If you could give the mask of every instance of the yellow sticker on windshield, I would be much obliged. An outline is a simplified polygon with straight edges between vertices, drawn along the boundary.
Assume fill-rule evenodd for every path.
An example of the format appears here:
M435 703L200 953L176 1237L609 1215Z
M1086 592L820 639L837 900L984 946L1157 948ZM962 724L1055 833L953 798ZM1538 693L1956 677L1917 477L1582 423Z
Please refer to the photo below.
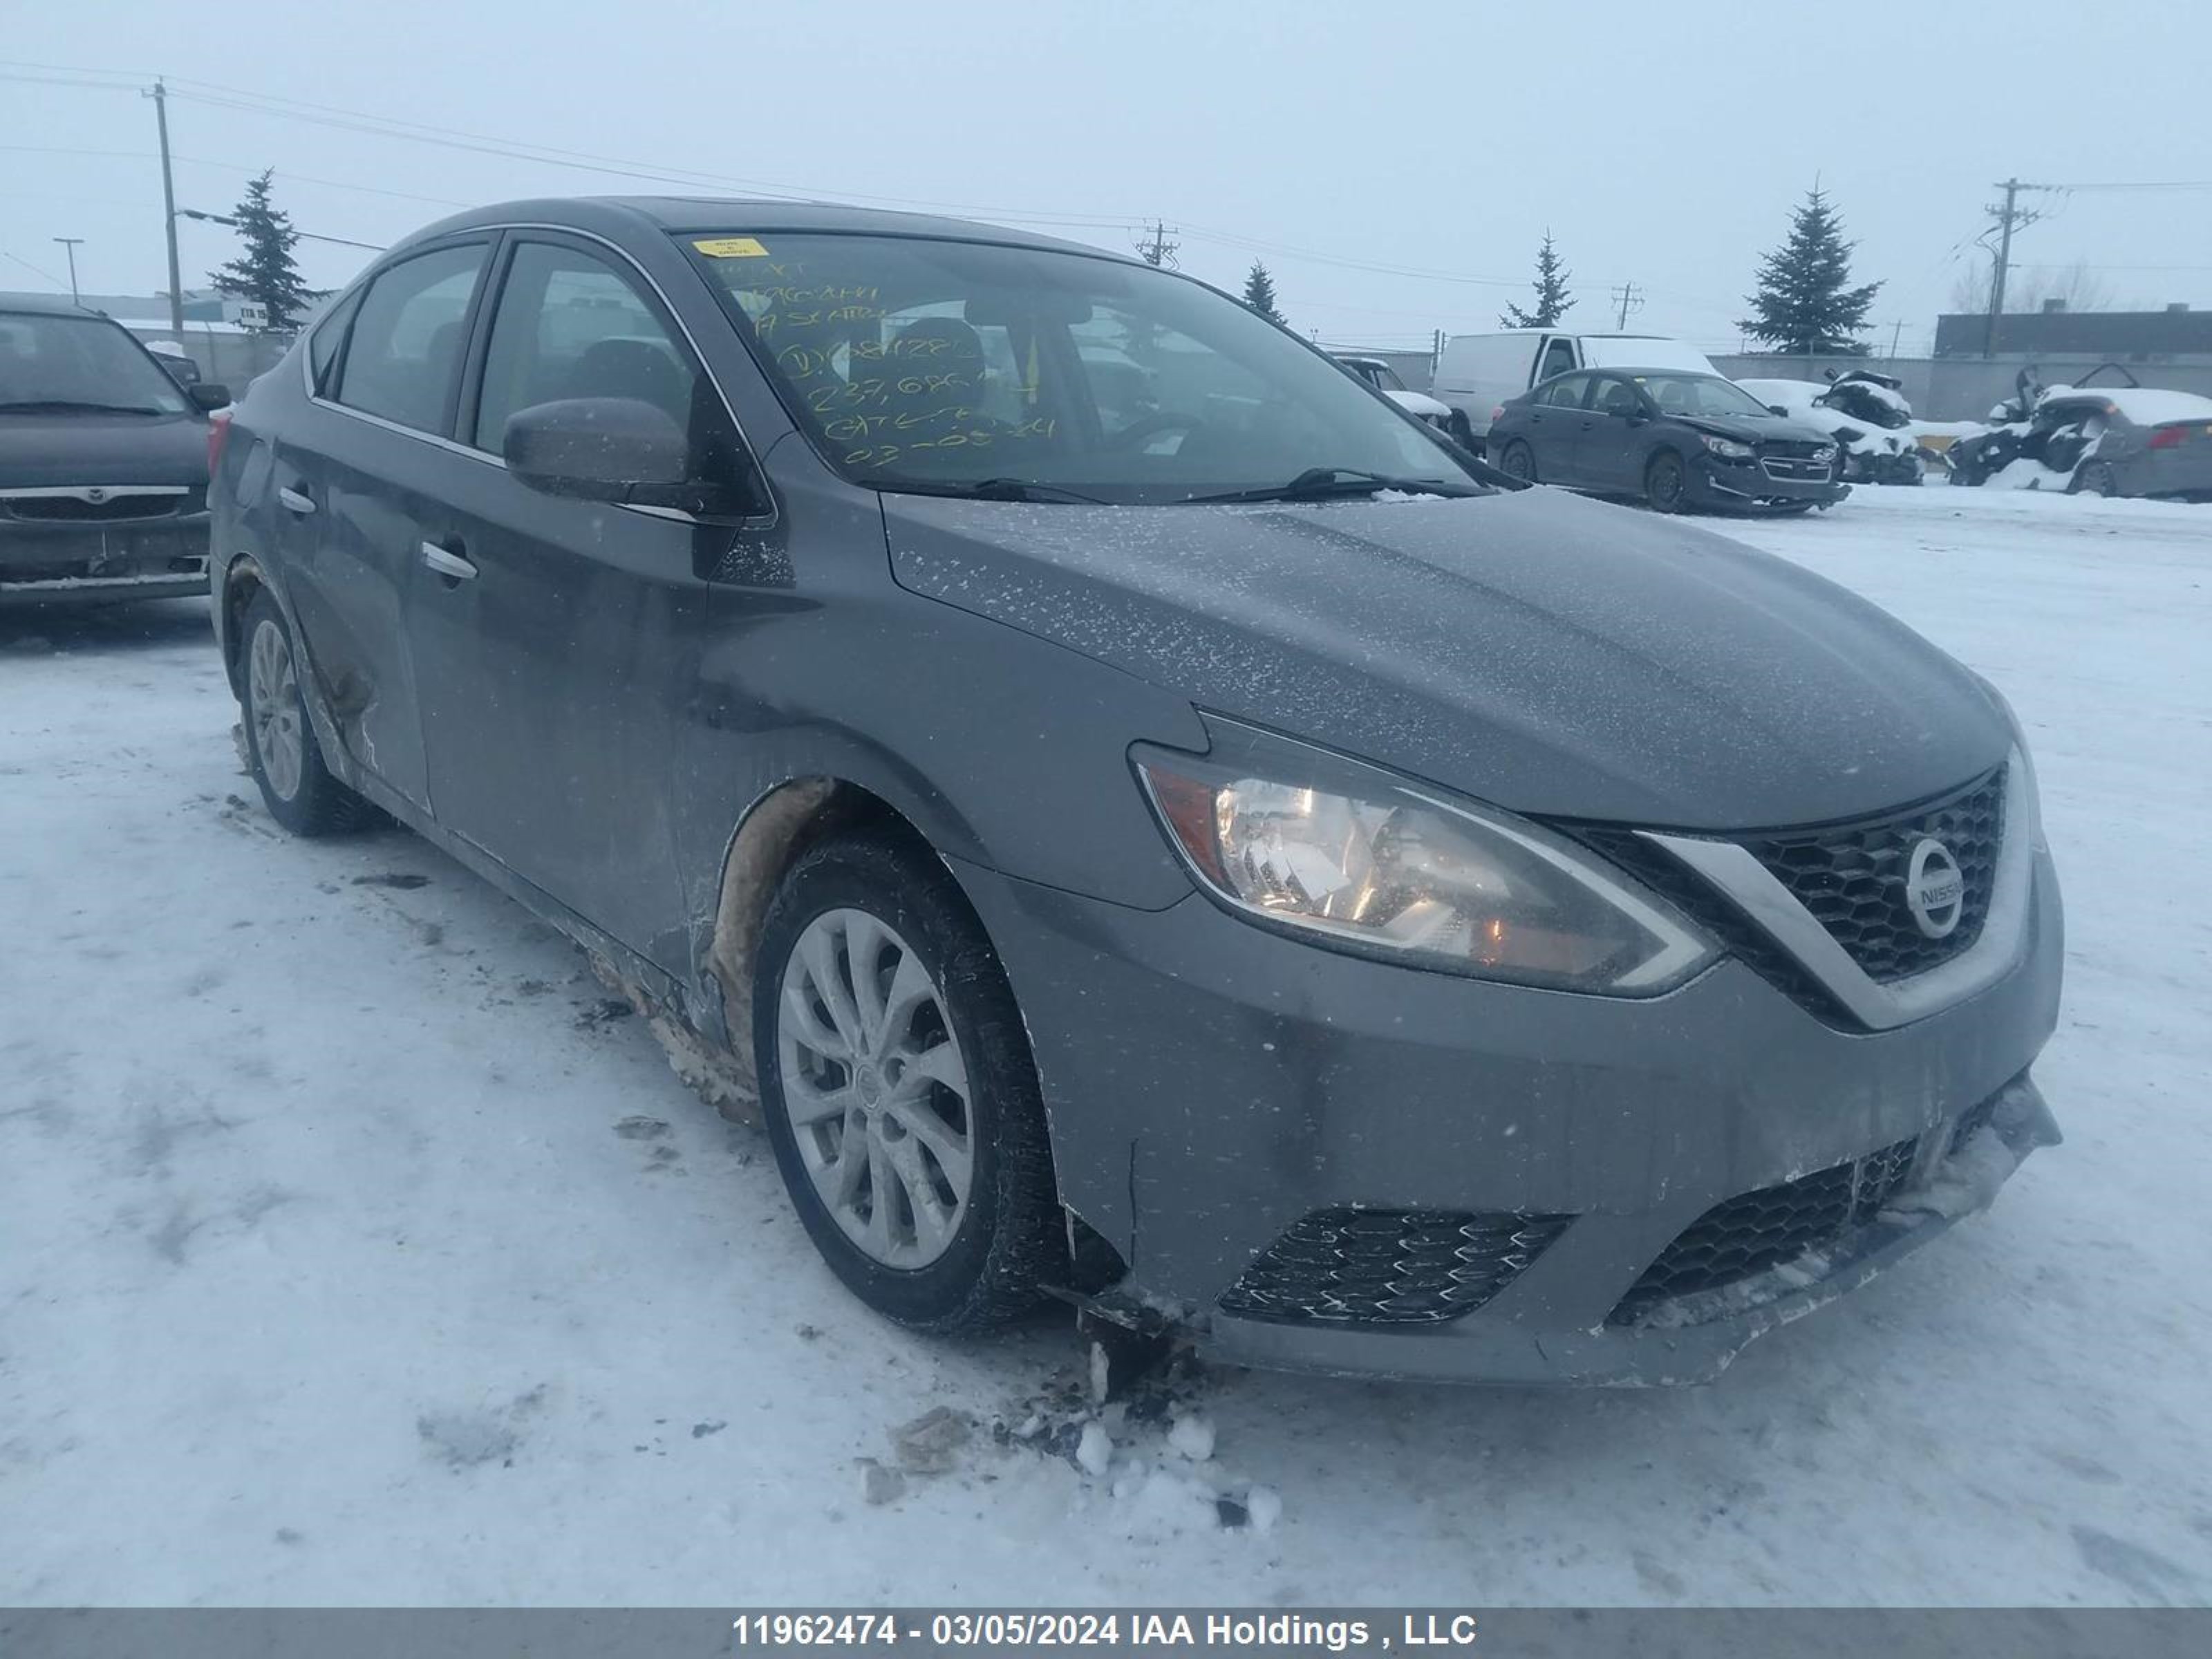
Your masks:
M767 257L769 252L760 241L751 237L726 237L695 240L693 246L698 252L710 258Z

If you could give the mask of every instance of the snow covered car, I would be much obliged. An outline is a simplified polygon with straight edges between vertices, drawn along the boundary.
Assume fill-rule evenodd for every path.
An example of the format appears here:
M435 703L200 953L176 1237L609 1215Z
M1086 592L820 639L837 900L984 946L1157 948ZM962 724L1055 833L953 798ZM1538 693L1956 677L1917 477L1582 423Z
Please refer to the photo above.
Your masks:
M226 388L209 384L182 389L122 325L64 301L15 296L0 300L0 603L80 604L190 595L206 592L209 524L205 495L209 426L204 410L228 402Z
M1409 390L1394 368L1381 358L1338 354L1336 361L1404 410L1447 433L1450 432L1450 408L1437 398Z
M1844 383L1741 377L1735 382L1777 414L1827 433L1838 447L1838 478L1844 482L1917 485L1923 481L1924 465L1910 419L1910 408L1893 389L1855 379L1848 383L1856 390L1840 391ZM1895 405L1895 421L1874 419L1841 406L1844 398L1877 398L1885 392Z
M2061 489L2069 493L2212 501L2212 398L2185 392L2142 387L2083 388L2058 386L2040 394L2031 418L2008 422L1984 434L1952 446L1953 482L1976 486L1996 479L2021 487Z
M1745 1343L1846 1291L1981 1206L2055 1126L2028 1070L2055 1024L2063 963L2060 905L2021 732L1998 692L1897 621L1814 574L1677 521L1509 482L1356 385L1328 357L1203 283L1100 250L957 221L793 202L639 199L520 202L447 218L383 254L240 400L215 453L216 634L262 801L293 832L338 831L380 806L590 950L656 1018L757 1095L790 1201L830 1270L866 1305L918 1329L976 1331L1060 1292L1110 1317L1175 1325L1224 1361L1345 1373L1486 1381L1686 1382L1716 1375ZM1171 340L1144 414L1103 418L1084 342L1143 357Z

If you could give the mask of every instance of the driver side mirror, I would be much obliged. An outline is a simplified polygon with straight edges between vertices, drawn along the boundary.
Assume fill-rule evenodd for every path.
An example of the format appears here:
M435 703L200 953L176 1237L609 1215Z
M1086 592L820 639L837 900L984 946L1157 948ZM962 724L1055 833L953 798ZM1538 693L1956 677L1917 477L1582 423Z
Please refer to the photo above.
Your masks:
M764 510L757 490L746 483L703 480L692 477L690 446L684 432L663 410L641 400L617 397L555 400L519 410L508 419L502 434L502 453L509 471L525 486L550 495L623 505L672 508L702 518L745 517Z
M198 408L204 411L210 411L228 406L232 401L230 389L223 383L201 382L184 388L187 398Z
M1790 412L1786 406L1777 404L1766 404L1767 412L1776 416L1787 418Z

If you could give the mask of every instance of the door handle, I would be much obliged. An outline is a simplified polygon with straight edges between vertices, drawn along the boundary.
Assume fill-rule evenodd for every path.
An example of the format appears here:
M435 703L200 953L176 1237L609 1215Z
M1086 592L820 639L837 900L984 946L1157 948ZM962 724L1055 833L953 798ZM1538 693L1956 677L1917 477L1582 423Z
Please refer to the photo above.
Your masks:
M313 513L316 509L314 501L307 495L288 486L280 486L277 492L278 499L283 506L295 514L305 515Z
M421 544L420 553L424 564L450 581L474 579L478 574L477 567L465 558L432 542L425 541Z

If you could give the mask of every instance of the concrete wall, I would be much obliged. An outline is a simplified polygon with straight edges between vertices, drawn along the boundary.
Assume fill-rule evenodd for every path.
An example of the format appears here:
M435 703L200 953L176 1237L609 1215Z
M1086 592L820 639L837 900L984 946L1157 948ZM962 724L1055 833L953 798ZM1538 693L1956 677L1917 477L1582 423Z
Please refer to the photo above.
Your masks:
M231 330L199 328L188 321L181 332L137 322L125 324L142 341L173 341L180 344L198 365L205 380L223 384L240 394L248 382L276 364L289 348L293 336L247 333Z
M1822 380L1824 369L1869 368L1898 377L1917 416L1935 421L1981 420L1994 404L2013 395L2023 360L1809 357L1755 354L1712 356L1717 368L1728 377ZM2135 364L2127 366L2142 385L2212 396L2212 365ZM2032 365L2046 386L2073 383L2105 361L2098 358L2051 357L2037 360ZM2109 370L2096 378L2098 386L2124 386L2125 380Z

